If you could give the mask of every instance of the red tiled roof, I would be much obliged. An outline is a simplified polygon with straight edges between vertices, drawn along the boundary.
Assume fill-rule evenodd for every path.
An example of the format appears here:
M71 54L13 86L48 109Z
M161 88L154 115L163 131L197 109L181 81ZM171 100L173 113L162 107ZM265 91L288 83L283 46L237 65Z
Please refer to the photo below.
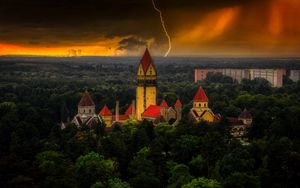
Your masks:
M177 107L181 107L182 105L181 101L178 99L175 104L174 106Z
M112 115L111 111L108 109L107 105L105 105L99 113L99 114L103 116L108 115Z
M81 106L93 106L95 105L91 97L92 96L90 96L88 91L85 91L82 96L80 101L78 105Z
M140 63L142 66L144 72L145 74L147 70L151 63L152 64L153 64L154 69L155 68L153 62L153 61L148 50L148 49L147 47L142 58L140 62Z
M195 101L202 101L207 102L208 100L208 98L205 92L201 86L197 91L193 99Z
M160 112L160 108L162 107L155 105L151 105L143 112L142 116L148 117L152 117L155 118L160 116L161 115Z
M125 115L131 115L132 113L132 105L133 104L129 105L125 113Z
M119 121L124 121L128 119L129 119L129 115L125 115L127 114L123 115L119 115ZM112 116L112 121L115 121L116 120L116 116L114 116L116 115Z
M238 120L238 118L236 117L227 117L228 122L232 125L243 125L243 121L242 120Z
M169 107L166 101L164 100L163 100L160 105L160 107Z

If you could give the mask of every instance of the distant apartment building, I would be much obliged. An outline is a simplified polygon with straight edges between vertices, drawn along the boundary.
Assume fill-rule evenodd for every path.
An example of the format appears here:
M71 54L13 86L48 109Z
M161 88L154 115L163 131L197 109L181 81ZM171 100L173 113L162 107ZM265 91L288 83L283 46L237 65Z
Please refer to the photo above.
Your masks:
M300 70L290 70L289 73L289 78L295 82L299 81L300 79Z
M220 68L207 68L200 69L196 68L195 71L195 82L203 80L207 79L206 78L208 73L220 73L224 75L229 76L234 80L238 81L239 83L244 79L248 79L263 78L269 81L273 87L282 87L283 83L283 76L286 75L286 70L282 69L240 69Z

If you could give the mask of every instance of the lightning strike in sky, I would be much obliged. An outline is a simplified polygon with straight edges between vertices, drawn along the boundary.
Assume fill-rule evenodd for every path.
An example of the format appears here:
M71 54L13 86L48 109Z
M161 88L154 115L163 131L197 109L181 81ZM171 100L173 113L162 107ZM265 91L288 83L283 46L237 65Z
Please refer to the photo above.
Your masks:
M171 40L171 39L166 28L164 20L162 14L161 10L157 8L155 3L154 0L152 0L152 3L154 8L159 14L162 27L168 40L168 46L169 46L167 51L164 56L165 57L167 57L170 52L172 47Z

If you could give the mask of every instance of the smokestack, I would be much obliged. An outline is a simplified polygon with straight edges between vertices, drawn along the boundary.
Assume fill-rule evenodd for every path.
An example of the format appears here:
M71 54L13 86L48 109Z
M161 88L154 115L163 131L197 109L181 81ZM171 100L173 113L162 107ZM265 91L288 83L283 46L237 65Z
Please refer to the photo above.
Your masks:
M116 101L116 105L115 114L115 121L118 122L119 122L119 101Z
M132 118L135 119L136 117L136 115L135 112L136 114L135 109L135 100L133 100L132 103Z

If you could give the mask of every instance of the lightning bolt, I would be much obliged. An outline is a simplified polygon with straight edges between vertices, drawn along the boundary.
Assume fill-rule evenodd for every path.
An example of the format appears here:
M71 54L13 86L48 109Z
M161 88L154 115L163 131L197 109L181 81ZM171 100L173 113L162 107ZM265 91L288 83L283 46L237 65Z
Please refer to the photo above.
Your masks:
M168 40L168 46L169 46L167 51L164 56L165 57L167 57L170 52L172 47L171 40L171 39L166 28L162 13L162 11L158 8L157 7L154 0L152 0L153 7L159 14L162 27Z

